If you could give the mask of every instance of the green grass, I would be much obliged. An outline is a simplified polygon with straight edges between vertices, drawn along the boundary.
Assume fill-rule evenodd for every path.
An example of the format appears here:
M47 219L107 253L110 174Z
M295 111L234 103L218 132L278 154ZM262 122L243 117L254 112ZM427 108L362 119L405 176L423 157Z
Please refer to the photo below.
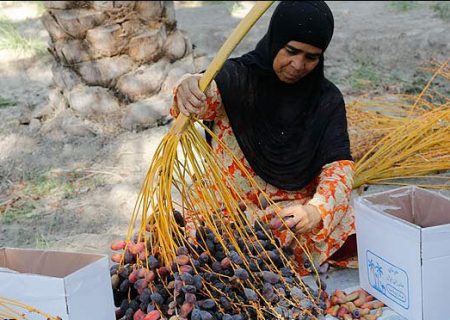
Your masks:
M404 88L404 92L408 94L414 94L412 95L418 94L422 91L429 80L430 76L431 75L423 72L416 72L416 73L412 79L406 84Z
M50 243L48 239L42 234L38 233L35 237L35 248L38 249L47 249L50 247Z
M0 215L0 219L1 223L8 224L10 224L16 222L20 222L26 219L31 218L37 214L34 211L35 207L33 203L31 201L27 201L16 207L9 208Z
M40 176L30 181L25 190L27 194L36 196L41 197L49 195L56 189L59 187L57 181L52 179L48 179L48 178L44 176Z
M438 2L434 2L431 6L431 9L435 12L438 17L448 22L450 21L450 4L449 2L441 1L436 1Z
M355 90L364 90L373 89L380 85L382 81L381 75L369 64L359 63L352 71L351 76L347 79L347 83Z
M390 1L390 6L395 9L395 10L404 12L407 11L411 10L417 7L418 5L417 1Z
M436 106L442 105L448 101L447 98L450 94L450 88L448 84L448 79L439 76L433 80L430 86L429 90L431 90L436 94L426 95L422 98ZM431 73L420 72L416 72L413 79L405 87L405 93L410 94L416 95L422 92L426 85L429 81L431 77Z
M40 176L28 182L25 192L29 195L37 197L47 197L53 195L62 195L63 198L71 198L75 197L76 193L76 188L73 182L68 181L63 178L49 178L45 176Z
M15 25L7 18L3 16L0 16L0 49L11 49L23 53L28 52L32 52L36 54L42 54L46 52L46 44L42 40L36 39L28 39L22 36L18 31Z
M96 176L80 176L80 173L74 171L63 175L54 177L43 174L38 176L30 177L30 180L25 180L26 184L21 202L11 207L0 213L0 222L5 224L18 223L27 219L33 218L39 214L39 210L35 210L39 205L39 200L56 196L65 199L72 199L78 196L83 192L82 189L89 190L107 184L104 178ZM42 242L42 236L39 241Z
M65 175L50 177L46 175L42 175L34 178L29 181L25 191L27 195L38 197L46 197L54 195L62 196L64 198L68 199L76 197L80 189L85 188L92 189L105 184L105 180L103 178L95 176L84 179L84 176L80 176L80 174L76 172L70 172Z
M12 106L15 106L16 104L17 103L13 100L0 96L0 108L4 108Z

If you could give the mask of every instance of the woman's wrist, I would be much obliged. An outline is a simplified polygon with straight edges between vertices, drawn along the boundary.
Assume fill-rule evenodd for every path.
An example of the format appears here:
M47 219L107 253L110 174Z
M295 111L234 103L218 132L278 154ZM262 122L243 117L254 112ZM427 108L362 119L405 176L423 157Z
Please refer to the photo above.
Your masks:
M305 209L310 216L310 219L314 228L321 224L322 220L322 217L320 209L316 206L312 204L308 204L304 206Z

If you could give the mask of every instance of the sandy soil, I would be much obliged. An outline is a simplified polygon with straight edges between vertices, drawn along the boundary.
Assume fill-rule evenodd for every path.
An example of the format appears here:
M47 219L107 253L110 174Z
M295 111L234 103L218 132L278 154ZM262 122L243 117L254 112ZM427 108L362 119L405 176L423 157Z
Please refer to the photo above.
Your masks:
M76 251L109 253L109 245L112 240L125 236L134 204L154 151L168 127L160 127L135 133L130 132L114 137L97 137L84 138L53 134L43 136L38 133L39 123L21 124L22 115L45 105L52 78L50 68L52 59L49 55L31 56L0 49L0 97L14 101L14 105L0 106L0 206L3 210L0 220L0 246L21 247L33 247ZM335 35L327 53L327 74L342 90L348 99L367 92L374 95L415 89L422 84L416 68L432 59L448 58L450 38L448 23L436 16L429 3L419 2L411 10L403 11L388 2L329 2L335 16ZM185 30L192 40L200 63L207 64L240 19L230 15L231 5L223 2L196 7L178 4L176 13L180 29ZM251 49L266 30L270 14L266 14L232 55L239 55ZM48 36L38 18L32 18L15 22L21 33L48 41Z

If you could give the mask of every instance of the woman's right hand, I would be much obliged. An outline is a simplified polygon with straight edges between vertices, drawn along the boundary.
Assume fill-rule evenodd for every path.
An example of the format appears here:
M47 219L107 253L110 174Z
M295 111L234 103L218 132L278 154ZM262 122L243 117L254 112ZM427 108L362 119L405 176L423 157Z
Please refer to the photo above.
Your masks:
M191 114L196 115L202 114L206 108L206 95L200 90L199 85L200 76L196 76L192 75L183 80L179 85L176 91L176 96L177 104L179 111L189 117Z

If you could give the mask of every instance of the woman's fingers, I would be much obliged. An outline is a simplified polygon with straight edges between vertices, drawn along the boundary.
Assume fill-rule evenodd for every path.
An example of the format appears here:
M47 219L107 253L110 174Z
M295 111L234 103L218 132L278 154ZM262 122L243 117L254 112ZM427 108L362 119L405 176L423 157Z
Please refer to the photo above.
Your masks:
M297 211L296 212L295 207L286 207L280 211L278 215L284 222L285 223L281 223L281 229L289 228L290 229L294 228L297 223L298 223L300 218Z
M285 207L287 208L283 208L280 212L279 210L278 216L281 218L283 218L294 215L295 213L295 211L293 207Z
M206 99L205 95L204 94L199 88L198 79L195 77L189 77L183 82L182 89L182 93L185 99L191 106L195 108L199 108L203 105L204 99Z
M204 104L204 100L202 100L205 96L198 87L198 81L196 77L189 77L181 82L181 83L177 89L177 99L178 107L182 113L188 116L191 114L198 114L202 111Z
M271 215L276 217L276 213L278 210L278 208L276 208L273 206L269 206L261 209L264 210L266 214L267 215Z
M309 231L309 230L308 226L306 222L302 220L300 220L295 227L295 232L296 234L303 233Z
M295 234L292 232L288 231L288 233L286 235L283 245L284 247L288 247L292 245L293 243L294 238L295 240Z
M183 101L177 93L177 106L180 112L185 115L188 116L190 115L188 111L185 107Z
M200 90L199 85L199 79L195 77L191 77L190 79L189 77L188 85L190 92L196 99L200 103L204 102L206 99L206 95Z
M201 111L196 107L191 104L189 100L187 101L185 101L184 105L186 109L189 113L190 114L197 114Z
M177 105L181 113L182 113L187 116L189 116L192 114L197 114L197 108L193 107L188 101L177 95Z
M269 224L272 229L277 229L282 230L287 228L293 231L300 233L304 232L308 230L308 218L307 213L302 206L294 206L290 207L287 207L281 210L278 214L278 216L273 218Z
M181 88L178 89L177 98L177 103L178 107L182 113L188 116L191 114L197 114L200 110L194 106L192 102L192 98L191 98L185 93L185 89Z
M301 218L299 215L293 215L292 217L284 220L285 222L285 226L290 229L296 228L296 225L300 222Z
M201 107L202 103L202 102L195 97L191 92L188 92L185 96L185 98L186 102L190 104L190 105L196 109L199 109Z
M291 216L294 214L293 213L289 207L283 209L276 214L275 213L275 209L271 207L269 207L265 209L268 214L272 213L274 216L271 220L268 226L272 229L277 229L282 230L286 228L286 218Z

